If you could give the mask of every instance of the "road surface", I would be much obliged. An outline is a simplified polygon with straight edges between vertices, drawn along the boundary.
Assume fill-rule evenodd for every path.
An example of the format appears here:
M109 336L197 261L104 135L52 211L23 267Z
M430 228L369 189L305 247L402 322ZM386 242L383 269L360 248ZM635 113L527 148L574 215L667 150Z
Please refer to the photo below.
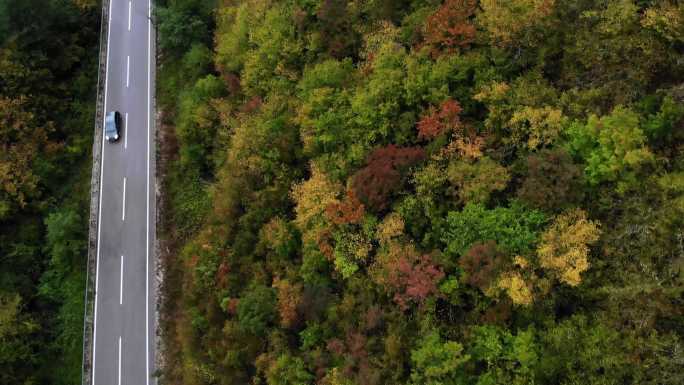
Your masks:
M92 385L148 385L155 382L151 376L154 371L154 313L155 295L152 284L154 275L154 255L153 251L155 222L154 191L154 129L152 97L154 82L153 28L150 20L152 0L110 0L104 106L106 112L118 110L123 118L122 137L115 143L103 142L100 178L100 193L95 300L92 376Z

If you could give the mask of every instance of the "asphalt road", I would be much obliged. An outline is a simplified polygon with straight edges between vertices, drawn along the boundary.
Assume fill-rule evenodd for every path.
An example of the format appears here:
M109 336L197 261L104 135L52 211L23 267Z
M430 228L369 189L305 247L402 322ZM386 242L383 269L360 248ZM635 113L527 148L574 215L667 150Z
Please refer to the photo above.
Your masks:
M98 235L92 385L147 385L156 381L151 376L154 371L154 318L155 296L153 282L155 264L153 251L155 222L154 191L154 135L152 95L154 88L154 57L151 53L154 33L150 20L151 0L110 0L106 75L105 82L105 112L116 110L122 114L122 137L115 144L103 141Z

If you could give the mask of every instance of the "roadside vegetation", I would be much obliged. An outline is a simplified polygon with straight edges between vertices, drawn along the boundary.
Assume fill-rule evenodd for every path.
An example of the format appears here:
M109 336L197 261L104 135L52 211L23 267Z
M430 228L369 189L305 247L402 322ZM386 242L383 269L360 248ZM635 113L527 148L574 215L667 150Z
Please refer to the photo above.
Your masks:
M90 182L100 17L100 8L94 1L72 0L0 0L0 384L79 384L81 377L82 343L87 251Z
M684 384L684 7L676 2L640 0L515 0L510 2L486 0L168 0L159 2L155 15L160 39L159 103L170 142L164 182L164 238L172 246L167 256L163 314L164 366L160 373L164 384L370 385L375 384Z

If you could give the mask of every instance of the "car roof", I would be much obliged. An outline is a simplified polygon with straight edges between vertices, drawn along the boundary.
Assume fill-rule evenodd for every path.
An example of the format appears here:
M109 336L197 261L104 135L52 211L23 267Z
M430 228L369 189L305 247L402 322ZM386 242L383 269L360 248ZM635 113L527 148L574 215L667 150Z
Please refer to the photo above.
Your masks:
M105 131L109 133L113 133L116 131L115 122L115 111L108 112L105 118Z

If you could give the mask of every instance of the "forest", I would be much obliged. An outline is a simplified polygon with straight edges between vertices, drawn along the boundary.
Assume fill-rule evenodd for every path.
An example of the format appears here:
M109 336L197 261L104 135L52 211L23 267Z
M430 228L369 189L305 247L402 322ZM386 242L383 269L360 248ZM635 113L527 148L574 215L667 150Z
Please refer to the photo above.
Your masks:
M87 256L88 222L100 22L100 8L97 0L0 0L0 385L64 384L72 385L81 383L84 301Z
M158 99L163 118L165 170L162 238L167 246L162 326L164 364L159 374L163 384L371 385L534 384L683 384L684 378L684 6L681 2L644 0L169 0L158 3L155 15L159 36Z

